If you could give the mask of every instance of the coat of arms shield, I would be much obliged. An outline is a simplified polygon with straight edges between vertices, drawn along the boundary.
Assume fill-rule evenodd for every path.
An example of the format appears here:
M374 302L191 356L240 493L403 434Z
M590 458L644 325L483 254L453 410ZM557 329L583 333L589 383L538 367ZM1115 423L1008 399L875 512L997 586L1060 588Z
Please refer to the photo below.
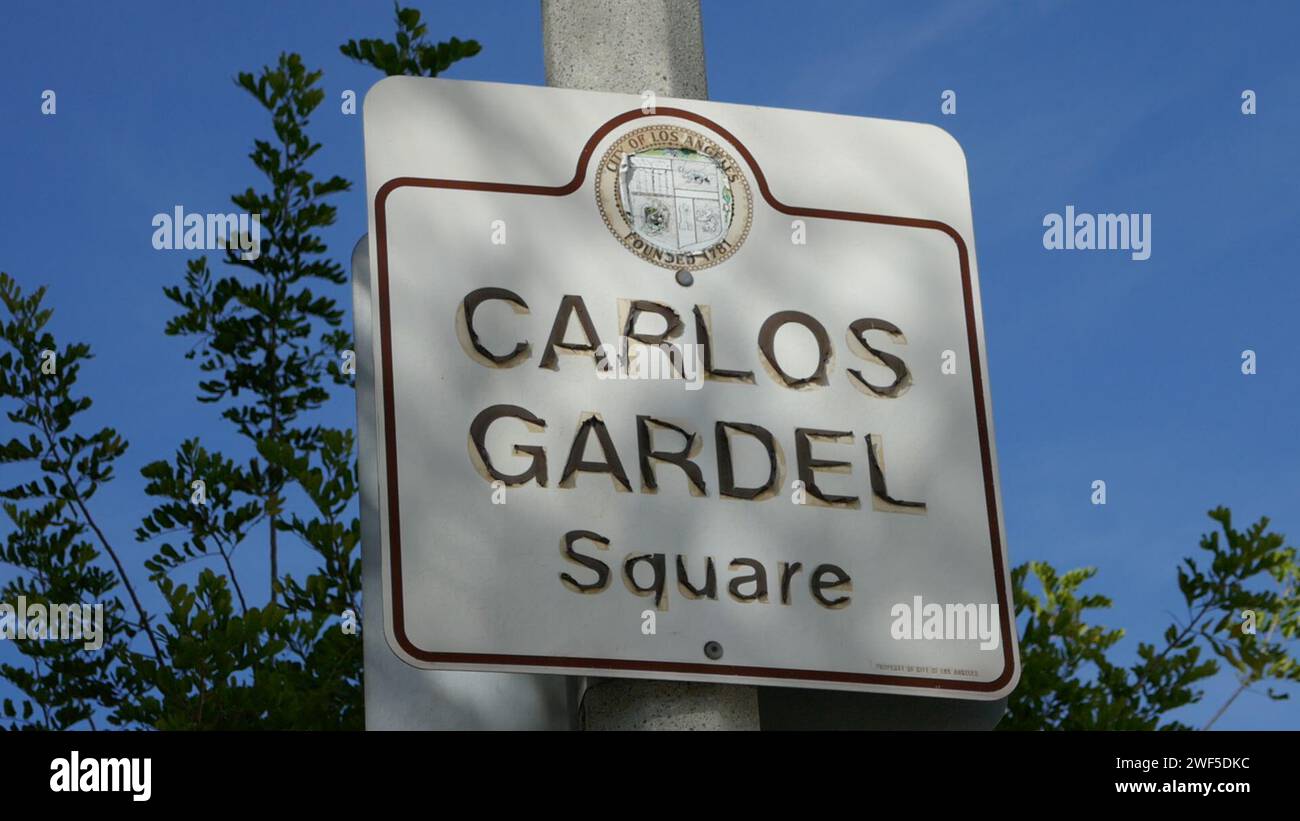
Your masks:
M733 201L731 187L726 176L714 160L694 150L682 148L655 148L623 156L619 171L620 197L625 216L634 231L648 243L662 250L677 253L702 251L714 245L726 235L733 216Z

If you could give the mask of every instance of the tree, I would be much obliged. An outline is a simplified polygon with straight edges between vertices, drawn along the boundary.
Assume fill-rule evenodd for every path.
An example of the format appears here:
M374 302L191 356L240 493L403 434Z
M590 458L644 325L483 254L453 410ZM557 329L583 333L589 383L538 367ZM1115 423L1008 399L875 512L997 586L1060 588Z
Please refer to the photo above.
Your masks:
M26 295L9 275L0 275L5 351L0 357L0 399L15 405L8 418L29 432L0 447L0 462L35 468L34 478L0 490L11 526L0 557L18 573L0 589L0 601L24 597L35 603L98 601L105 604L104 646L98 650L61 642L21 642L27 666L0 665L0 674L24 695L19 706L6 699L4 713L14 727L66 729L104 719L113 726L176 729L286 728L362 728L362 642L342 629L343 614L361 622L359 520L351 513L357 490L353 432L311 424L310 414L330 399L329 385L351 385L340 364L353 345L333 295L348 279L318 233L336 219L330 198L351 188L341 176L317 178L310 163L321 147L308 136L311 115L323 100L319 71L308 71L297 54L281 54L276 63L236 79L270 116L272 137L255 140L250 159L266 181L231 197L243 213L260 215L261 243L246 259L232 243L222 260L232 272L216 277L203 256L189 261L182 283L163 290L178 309L164 333L195 340L187 356L199 363L198 401L215 404L246 446L238 457L225 455L192 438L142 469L153 506L134 533L137 542L157 544L156 553L138 566L94 520L92 499L128 446L112 428L82 434L77 418L92 400L74 395L77 374L91 348L76 342L56 351L42 288ZM396 7L396 41L364 40L343 45L342 52L387 72L432 75L481 50L473 40L430 44L418 11ZM264 533L270 571L263 600L238 578L232 555ZM316 554L317 570L301 580L279 570L286 535ZM141 569L161 594L165 612L150 615L136 593ZM206 563L189 584L176 581L177 572L195 562ZM237 245L255 245L246 234Z
M1022 669L1020 684L1011 696L1000 729L1102 729L1121 730L1192 729L1167 717L1168 712L1203 698L1196 685L1217 673L1222 660L1236 671L1240 687L1210 722L1211 726L1242 690L1264 681L1300 681L1300 664L1291 649L1300 627L1300 571L1295 548L1284 546L1285 536L1269 531L1266 517L1243 532L1233 528L1230 510L1219 506L1208 514L1224 531L1205 534L1200 541L1205 566L1187 557L1178 569L1178 585L1187 605L1186 616L1165 629L1163 647L1140 642L1137 662L1125 668L1107 656L1126 631L1087 624L1085 611L1109 608L1112 600L1100 594L1078 595L1081 585L1095 576L1096 568L1076 569L1061 575L1045 562L1030 562L1014 568L1012 576L1017 618L1025 617L1020 642ZM1025 584L1031 572L1043 593L1035 596ZM1267 695L1277 700L1288 696L1270 688Z
M111 545L91 515L89 505L99 487L112 478L112 463L126 450L126 444L111 427L86 435L70 430L76 417L91 405L89 398L71 395L82 362L91 356L87 345L76 343L59 348L45 327L53 313L42 305L44 288L26 296L9 275L0 273L0 300L6 315L0 329L6 349L0 356L0 396L7 400L6 415L11 422L28 430L26 438L15 436L0 446L0 464L32 463L37 470L30 480L0 489L4 511L11 524L0 552L0 560L20 572L0 588L0 602L13 604L23 598L40 605L98 600L104 607L104 632L109 638L98 652L76 643L22 641L16 645L31 667L0 664L0 674L25 694L20 713L9 698L3 702L4 715L17 725L61 729L85 722L94 727L95 706L110 703L122 694L112 674L138 656L126 648L132 637L143 634L155 656L161 654L148 617L128 576L122 555ZM132 604L129 610L122 603L123 592ZM102 567L106 555L114 569Z
M374 39L351 40L340 47L341 54L354 60L371 66L389 75L402 75L436 77L458 61L477 55L481 50L480 44L474 40L462 41L454 37L447 41L433 44L427 40L427 26L421 22L419 10L401 7L395 3L395 14L397 29L393 42Z

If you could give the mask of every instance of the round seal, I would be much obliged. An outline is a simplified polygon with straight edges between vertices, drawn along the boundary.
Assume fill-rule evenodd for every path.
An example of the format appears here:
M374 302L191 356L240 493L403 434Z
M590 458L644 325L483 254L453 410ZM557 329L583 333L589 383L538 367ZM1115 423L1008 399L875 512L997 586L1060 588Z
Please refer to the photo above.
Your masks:
M717 265L736 252L748 234L752 218L752 193L738 163L715 141L702 134L673 125L639 127L619 137L605 153L596 176L596 200L605 223L621 244L645 261L677 271L694 271Z

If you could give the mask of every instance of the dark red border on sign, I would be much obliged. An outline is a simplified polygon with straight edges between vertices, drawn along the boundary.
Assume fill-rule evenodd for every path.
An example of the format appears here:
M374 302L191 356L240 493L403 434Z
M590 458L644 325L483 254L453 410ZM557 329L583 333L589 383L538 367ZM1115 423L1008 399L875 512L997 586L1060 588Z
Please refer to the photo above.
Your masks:
M431 663L647 671L761 678L794 682L805 681L886 685L925 689L995 692L1005 686L1014 674L1011 627L1012 616L1006 584L980 355L967 246L959 233L946 223L930 220L791 206L776 200L755 158L733 134L706 117L681 109L660 107L652 113L635 110L616 116L598 128L581 150L573 179L560 187L409 177L392 178L376 191L375 206L381 359L390 557L390 581L394 638L410 657ZM547 656L431 652L417 647L405 633L392 353L385 203L389 195L399 188L410 187L477 191L540 196L567 196L582 187L590 159L598 143L618 126L644 117L674 117L703 125L732 144L750 167L763 198L774 210L789 215L939 230L954 241L959 257L972 379L998 603L1000 609L1004 670L995 681L983 682L719 664Z

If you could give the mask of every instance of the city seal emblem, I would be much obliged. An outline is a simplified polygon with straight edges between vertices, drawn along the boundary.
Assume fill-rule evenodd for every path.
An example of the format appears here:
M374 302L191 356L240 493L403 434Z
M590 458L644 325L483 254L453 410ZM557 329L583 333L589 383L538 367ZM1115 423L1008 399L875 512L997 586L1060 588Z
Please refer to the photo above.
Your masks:
M672 270L694 271L717 265L735 253L748 235L752 218L752 194L738 163L713 138L673 125L637 128L619 137L605 153L596 176L596 200L605 223L622 245L645 261Z

